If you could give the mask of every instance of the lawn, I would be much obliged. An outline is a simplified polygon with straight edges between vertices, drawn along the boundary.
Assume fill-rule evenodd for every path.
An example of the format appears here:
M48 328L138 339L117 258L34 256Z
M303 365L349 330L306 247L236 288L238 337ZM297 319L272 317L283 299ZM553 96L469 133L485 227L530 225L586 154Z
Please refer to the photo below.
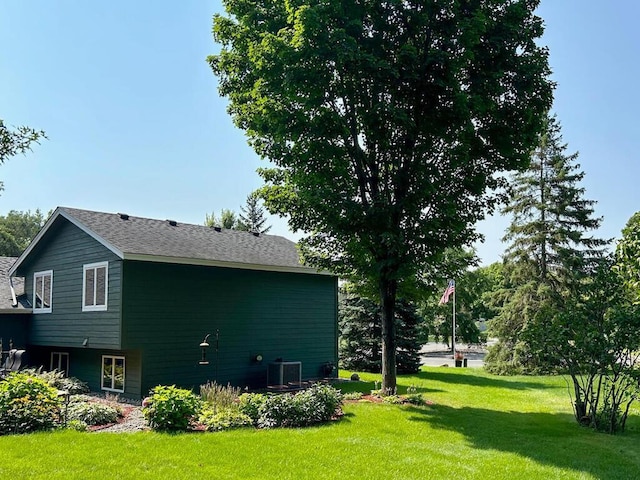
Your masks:
M147 432L128 434L62 432L0 437L0 478L92 479L109 478L321 479L535 479L637 479L640 475L640 410L636 407L629 421L626 434L616 436L599 434L578 426L573 420L565 381L559 377L495 377L476 369L427 368L419 375L399 377L400 391L413 384L433 404L423 407L358 402L345 405L345 417L339 422L309 429L258 431L249 429L220 433L160 434ZM363 382L344 384L344 390L370 391L377 376L362 374Z

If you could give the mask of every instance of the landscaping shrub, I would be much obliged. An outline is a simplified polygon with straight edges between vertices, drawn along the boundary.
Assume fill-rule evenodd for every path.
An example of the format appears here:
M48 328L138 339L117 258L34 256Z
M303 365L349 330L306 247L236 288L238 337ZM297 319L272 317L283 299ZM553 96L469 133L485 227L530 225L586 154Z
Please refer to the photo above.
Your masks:
M88 424L80 420L69 420L66 424L66 428L70 430L76 430L74 431L84 432L88 430Z
M317 384L308 389L294 394L265 395L253 394L245 394L240 397L239 405L240 411L250 417L255 425L261 428L288 427L300 427L327 421L339 412L339 408L342 403L342 393L329 385Z
M192 423L197 417L201 410L202 406L202 400L189 390L177 388L174 384L173 386L157 386L151 390L151 395L144 400L142 411L150 427L155 430L166 431L184 431L189 429Z
M65 377L64 373L56 370L48 371L43 371L40 369L25 369L23 372L42 379L46 381L50 385L54 387L58 390L63 390L68 391L70 395L89 393L90 390L87 383L80 380L74 377Z
M200 416L199 422L204 425L207 431L219 431L237 428L252 426L253 424L252 418L240 411L237 405L226 409L221 409L205 408Z
M57 390L42 379L29 374L20 372L8 375L6 379L0 383L0 434L17 433L25 433L34 431L51 429L58 425L62 399L58 397Z
M233 387L229 384L226 386L219 385L215 382L209 382L200 386L200 395L203 401L211 406L215 412L230 408L236 405L239 397L242 392L240 388Z
M256 393L243 393L238 400L238 407L241 413L245 414L251 419L254 426L258 426L258 421L260 417L260 411L267 398L267 395Z
M84 397L70 402L67 412L67 422L72 421L80 421L92 426L97 425L102 425L110 423L115 423L121 413L120 409L107 404L93 401L87 401Z

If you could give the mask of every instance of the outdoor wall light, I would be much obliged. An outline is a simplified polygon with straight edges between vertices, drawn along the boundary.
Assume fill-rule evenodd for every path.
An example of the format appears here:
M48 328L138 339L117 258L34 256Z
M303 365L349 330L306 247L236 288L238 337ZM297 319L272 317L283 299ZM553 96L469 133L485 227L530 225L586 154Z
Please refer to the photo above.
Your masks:
M263 361L263 355L261 354L257 354L253 356L252 359L254 362L258 362L258 363Z
M82 341L82 345L83 347L87 347L88 343L88 337L87 337Z
M202 342L200 343L201 353L201 360L199 361L199 365L208 365L209 363L210 362L206 360L206 349L210 346L208 342L208 337L209 339L210 334L207 334L204 338Z

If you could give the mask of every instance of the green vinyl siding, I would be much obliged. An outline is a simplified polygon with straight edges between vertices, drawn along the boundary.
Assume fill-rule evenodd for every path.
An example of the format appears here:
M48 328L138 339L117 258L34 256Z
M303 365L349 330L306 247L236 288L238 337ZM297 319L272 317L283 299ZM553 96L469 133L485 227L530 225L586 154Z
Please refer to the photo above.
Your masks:
M33 314L31 318L30 343L34 345L54 345L60 347L80 347L86 337L91 348L120 348L120 332L121 260L114 254L94 239L61 217L56 224L50 229L38 248L33 251L17 273L25 277L25 292L29 300L33 305L33 272L53 270L52 303L52 312ZM82 312L83 265L102 261L109 261L108 286L108 311Z
M101 377L102 355L119 356L124 356L126 361L125 368L125 392L118 395L130 398L139 399L144 394L141 390L141 356L139 352L131 351L98 350L86 348L40 347L29 347L29 362L31 366L38 367L42 366L43 370L49 370L50 366L51 352L65 352L69 354L69 370L68 375L78 378L87 383L92 392L101 392Z
M255 388L266 386L268 364L278 359L302 362L302 378L317 378L323 376L322 365L328 362L337 363L337 279L331 276L287 273L127 261L124 265L122 348L142 351L143 391L159 384L175 384L195 388L208 380ZM198 365L201 356L200 343L208 332L210 346L206 352L209 366ZM252 360L258 353L264 357L262 363ZM220 333L216 353L216 331Z

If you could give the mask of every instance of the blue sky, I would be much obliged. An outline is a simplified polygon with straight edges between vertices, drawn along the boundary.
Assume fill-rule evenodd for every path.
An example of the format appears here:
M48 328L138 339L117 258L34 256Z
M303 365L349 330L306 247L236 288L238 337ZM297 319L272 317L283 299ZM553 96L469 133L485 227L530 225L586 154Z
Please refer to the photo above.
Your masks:
M219 1L194 0L139 2L116 0L103 2L25 0L0 3L0 118L13 125L26 125L46 130L49 139L25 156L15 157L0 167L0 178L6 186L0 198L0 215L12 210L49 210L60 205L202 224L207 213L225 208L239 210L248 193L262 184L255 170L264 164L247 145L243 132L235 128L226 112L226 101L217 95L216 79L204 59L218 50L211 37L212 15L223 10ZM639 76L640 37L636 24L640 14L640 3L635 0L590 1L580 0L543 0L539 12L548 27L542 40L550 49L550 61L557 87L554 109L562 125L569 152L580 151L579 163L585 172L586 197L597 201L596 214L605 218L599 236L616 238L629 217L640 208L638 189L640 165L635 159L640 149L640 103L636 86ZM499 242L509 221L496 215L478 225L487 241L477 249L484 264L498 260L505 247ZM271 218L274 233L297 239L281 219Z

